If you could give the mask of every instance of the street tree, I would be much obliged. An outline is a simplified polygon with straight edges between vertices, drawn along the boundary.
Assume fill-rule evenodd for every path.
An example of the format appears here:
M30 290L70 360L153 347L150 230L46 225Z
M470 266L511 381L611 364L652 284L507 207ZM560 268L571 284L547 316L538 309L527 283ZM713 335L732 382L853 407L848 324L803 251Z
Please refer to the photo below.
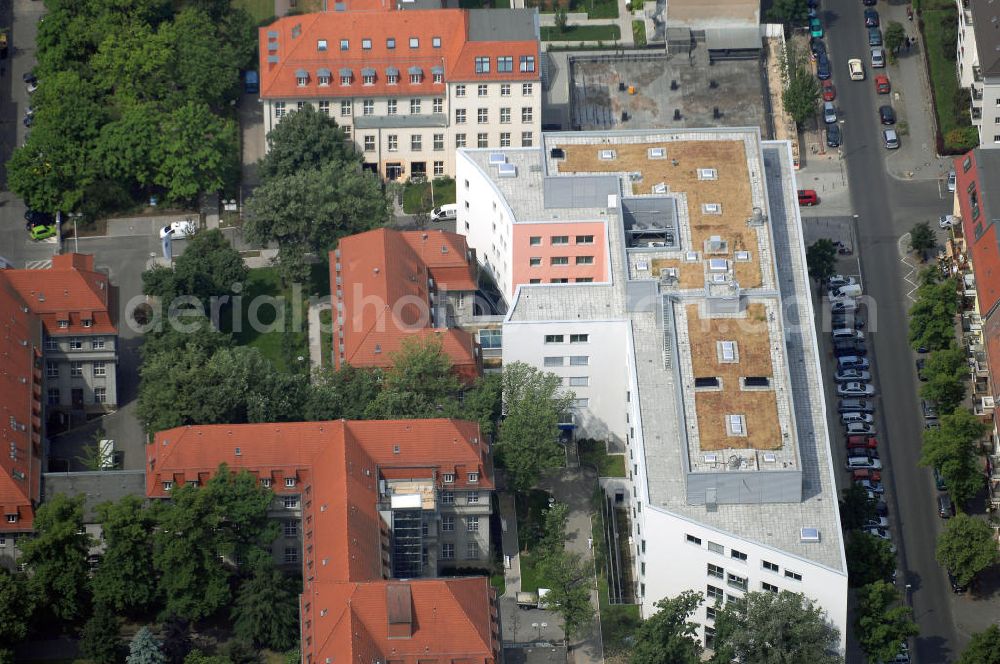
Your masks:
M859 529L876 517L876 501L869 497L867 491L859 485L852 483L848 488L844 489L843 496L840 501L840 512L843 529L846 531Z
M889 542L863 531L853 531L848 534L845 549L847 559L849 575L849 584L853 587L859 587L891 579L896 568L896 557Z
M591 600L591 593L595 588L595 581L592 563L584 560L580 553L561 550L557 553L551 553L542 559L542 567L551 585L550 592L546 597L549 607L564 619L564 630L568 639L581 635L592 622L595 612Z
M368 417L375 419L406 419L457 416L459 409L458 398L461 392L461 383L453 370L452 360L444 350L443 342L438 334L424 337L412 335L404 340L399 350L391 354L392 366L384 372L380 391L367 410Z
M806 256L809 275L818 282L822 283L829 279L835 272L837 251L833 241L827 238L823 238L816 241L807 248Z
M804 55L793 46L789 44L786 50L785 71L785 88L783 96L783 107L800 128L815 116L820 95L819 83L807 63ZM790 0L796 3L803 0Z
M169 23L160 23L159 29L141 21L135 21L106 33L101 40L96 51L88 60L94 86L104 95L113 98L116 104L120 106L166 98L172 92L171 65L175 55L172 47Z
M910 249L921 256L921 260L925 262L927 252L937 247L937 238L933 230L927 221L917 223L910 229Z
M899 52L906 39L906 35L905 30L902 24L896 21L889 21L886 27L884 39L886 49L890 52L890 57L894 58Z
M231 334L218 330L211 322L209 318L197 309L185 309L182 316L176 319L180 324L174 325L171 321L163 319L144 335L144 342L141 349L143 358L148 359L163 354L170 356L185 351L188 346L200 348L209 356L221 349L230 347L233 343ZM156 270L150 270L143 273L144 282L147 275L153 275ZM165 318L169 312L163 311Z
M81 653L94 664L114 664L120 660L123 648L120 633L119 619L111 608L104 604L96 604L94 611L84 627L80 644Z
M373 369L355 367L346 363L339 369L323 368L314 373L311 386L304 405L304 418L309 421L316 421L342 419L355 420L365 419L366 410L379 394L381 372Z
M84 495L69 497L64 494L56 494L47 499L36 511L34 524L35 536L25 539L21 545L23 556L22 560L30 570L30 581L41 607L45 607L56 619L72 623L86 615L89 600L88 593L89 568L87 558L92 538L84 532L83 511Z
M700 664L703 650L697 636L699 627L688 619L703 602L704 598L700 593L693 591L685 591L678 596L659 600L655 605L657 610L641 624L635 636L635 642L631 653L630 664Z
M994 624L985 630L973 634L970 641L957 660L955 664L1000 664L1000 627Z
M858 606L856 626L858 639L862 648L868 656L870 661L890 661L896 656L907 639L918 634L919 630L913 620L912 611L909 607L900 605L900 595L897 589L889 582L881 580L860 588L858 592Z
M0 664L13 664L13 646L20 642L27 636L29 623L34 609L35 601L29 585L27 576L19 573L12 573L0 565Z
M220 38L217 21L206 12L195 7L185 6L175 16L168 33L174 54L172 73L172 80L187 100L205 103L214 110L221 110L239 97L239 69L245 64L241 61L241 54L232 43Z
M166 117L158 102L132 103L124 108L118 117L104 124L101 128L94 147L94 153L98 160L102 176L111 180L133 180L143 188L152 184L157 165L154 160L154 154L161 139L160 128Z
M981 490L985 481L979 464L978 451L978 444L986 432L986 426L967 409L959 408L952 412L941 416L939 427L925 430L920 463L925 466L938 469L945 481L957 505L961 507Z
M560 556L564 553L566 537L566 529L569 513L568 507L565 503L551 502L543 513L542 526L539 539L535 547L535 554L540 560L553 555Z
M278 524L268 516L268 510L273 500L273 492L260 484L252 474L246 471L232 472L224 462L205 485L204 489L218 524L214 529L215 551L233 561L252 561L264 546L268 546L278 536Z
M357 160L347 142L342 128L330 117L307 104L304 108L289 113L267 135L268 151L258 164L258 173L263 182L286 177L308 170L316 170L331 164L346 167Z
M804 25L808 17L808 8L806 0L774 0L770 8L767 13L767 18L771 21L781 23L788 27L799 25Z
M958 308L958 297L954 280L949 278L939 279L933 270L924 272L921 283L916 292L917 298L909 313L909 342L914 349L925 348L930 351L948 348L955 342L955 318Z
M164 188L167 200L177 202L191 202L202 192L218 192L235 183L239 172L238 153L238 131L235 120L214 115L207 104L189 101L170 111L162 126L161 140L154 152L154 158L157 168L153 180L154 184Z
M251 642L259 648L268 648L275 651L284 651L297 644L299 630L298 599L292 583L274 566L273 561L268 553L262 553L253 561L251 575L242 582L237 592L231 615L235 637Z
M998 562L998 552L992 529L985 520L959 513L949 520L938 537L936 555L937 561L954 576L958 585L963 586L969 585L976 575L994 565Z
M949 413L959 406L965 398L969 376L969 370L964 350L953 345L947 348L938 350L931 353L922 369L926 382L921 388L921 397L936 404L939 412Z
M93 575L91 583L95 604L99 606L107 606L124 615L139 616L154 606L158 597L157 580L153 568L153 535L155 520L152 510L145 508L142 499L136 496L126 496L116 502L106 502L96 507L99 522L102 527L105 548L100 564Z
M7 165L7 186L32 208L45 211L75 210L81 205L87 185L94 177L95 166L89 158L88 150L74 137L68 135L55 125L39 123L33 129L22 147L15 148Z
M769 664L773 662L808 662L812 664L834 664L842 661L839 651L839 632L828 620L824 611L803 595L785 591L778 593L751 591L741 598L716 608L715 633L715 654L709 661L715 664L728 664L736 660L744 664Z
M565 33L568 28L568 13L564 7L558 6L555 11L554 18L555 26L560 34Z
M150 629L144 626L135 635L130 644L129 653L126 659L126 664L166 664L166 659L160 649L160 645L153 635Z
M189 296L197 298L205 309L205 313L211 315L213 298L234 294L234 284L242 285L246 282L249 272L241 256L232 246L219 229L197 232L187 243L184 253L177 258L172 269L157 266L143 274L144 293L164 298L164 304L169 306L173 298L180 296ZM221 311L227 301L218 299L217 310Z
M568 410L575 397L574 393L563 390L561 378L551 373L545 373L521 361L505 365L502 376L503 407L504 417L499 430L497 453L507 473L512 487L517 491L525 491L536 483L542 471L559 466L564 458L564 450L557 440L560 414Z

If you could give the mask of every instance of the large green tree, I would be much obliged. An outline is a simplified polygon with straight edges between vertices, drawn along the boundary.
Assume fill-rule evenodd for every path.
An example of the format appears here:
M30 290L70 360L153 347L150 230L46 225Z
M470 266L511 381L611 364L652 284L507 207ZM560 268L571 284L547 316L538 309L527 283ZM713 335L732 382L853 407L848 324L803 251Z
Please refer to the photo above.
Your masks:
M404 340L400 349L391 356L392 366L384 372L381 390L367 410L368 416L377 419L407 419L457 416L459 409L458 400L462 386L453 369L452 361L444 349L442 341L438 335L419 337L413 335Z
M785 87L783 95L783 109L789 114L799 127L815 117L816 110L820 95L819 85L803 54L789 43L786 51L785 74ZM804 5L804 0L789 0L793 2L800 2Z
M951 413L940 416L940 427L925 430L920 463L925 466L938 469L956 503L961 507L982 489L985 480L981 469L977 447L979 442L986 433L986 427L978 418L965 408L959 408Z
M910 229L910 249L915 252L925 256L926 252L937 247L937 238L933 230L928 222L919 222Z
M144 293L163 298L168 306L173 298L180 296L196 297L210 316L213 312L212 299L234 294L234 284L242 286L246 282L249 272L241 256L232 246L220 230L215 229L196 233L188 242L184 251L176 260L172 269L157 265L143 274ZM214 311L220 311L229 301L219 299Z
M0 662L7 664L13 662L13 647L27 636L29 622L33 613L35 601L26 576L19 573L15 575L0 565Z
M774 0L770 8L767 13L767 18L772 21L779 22L787 26L800 25L804 25L808 17L808 8L806 0Z
M807 248L806 256L809 275L818 282L824 282L835 273L837 252L832 240L825 237L814 242Z
M351 365L345 365L337 371L329 368L320 370L314 374L311 387L304 406L304 416L306 420L313 421L341 419L355 420L365 418L366 410L379 394L381 372L366 368L358 368Z
M966 586L971 583L976 575L997 563L998 559L997 547L992 528L984 520L959 513L949 521L939 535L936 550L936 557L939 563L953 575L959 585Z
M180 202L191 202L201 192L218 192L237 181L239 169L238 154L238 130L234 119L215 116L207 104L190 101L170 111L161 128L162 138L153 155L158 167L153 179L154 184L163 187L169 200Z
M657 610L642 623L636 635L629 664L700 664L703 650L698 639L698 625L688 620L705 599L700 592L686 591L675 597L661 599L655 605Z
M852 484L847 488L843 490L843 496L840 501L840 513L842 525L845 531L860 529L876 516L876 501L872 499L864 488L856 484Z
M288 114L267 135L268 151L259 163L259 176L265 181L287 177L303 171L319 169L330 164L345 166L357 161L343 131L332 118L316 110L310 103L301 109Z
M148 627L142 627L135 635L130 644L129 653L126 659L126 664L166 664L166 659L160 649L160 645Z
M715 626L715 653L710 661L714 664L729 664L735 660L743 664L771 664L775 662L808 662L812 664L834 664L843 661L839 653L839 632L828 620L824 611L803 595L785 591L777 593L755 591L717 608Z
M81 653L94 664L114 664L120 660L122 648L119 619L111 608L104 604L97 604L92 615L84 627L80 644Z
M269 648L275 651L284 651L297 644L299 631L298 600L295 587L285 575L275 568L271 557L266 553L256 557L250 577L241 582L231 613L235 637L249 641L260 648Z
M912 611L909 607L900 605L900 594L892 584L881 580L862 587L858 592L858 605L856 626L858 639L862 648L868 656L870 661L889 661L896 656L907 639L918 634L918 629L912 618Z
M563 618L565 634L569 639L581 635L592 623L595 613L590 594L595 587L593 567L589 561L585 561L579 553L562 550L558 553L552 553L543 558L542 565L545 571L545 577L551 585L550 592L545 598L551 608Z
M152 184L158 166L155 160L155 154L162 139L160 129L166 117L158 102L133 103L124 108L118 116L102 126L93 148L102 175L111 180L133 180L142 188Z
M932 351L948 348L955 342L955 317L958 307L958 298L954 279L938 279L936 271L931 270L924 273L921 284L916 291L917 299L910 311L909 341L914 348L925 348Z
M139 615L154 606L157 598L157 580L153 568L153 535L155 520L153 512L145 507L142 499L136 496L126 496L114 503L108 502L97 506L98 520L102 527L105 549L99 566L93 576L91 584L96 605L109 607L125 615Z
M239 95L239 69L246 64L241 61L241 54L236 45L220 37L218 24L210 14L196 7L186 6L175 16L168 35L173 50L172 79L188 100L207 103L212 109L219 110L237 99Z
M845 549L848 564L849 582L853 588L891 579L896 568L896 557L889 542L863 531L855 531L848 534Z
M971 639L955 664L1000 664L1000 627L994 624L985 630L974 634Z
M515 362L504 366L502 377L504 418L500 427L497 454L507 472L512 488L518 491L526 490L536 483L542 471L559 465L564 457L564 450L557 440L560 415L569 409L575 397L574 393L563 390L561 378L551 373L545 373L523 362Z
M84 531L83 506L85 497L81 494L70 498L64 494L55 494L47 499L36 512L34 524L35 536L22 540L23 561L30 570L30 581L40 602L55 618L67 622L75 621L85 616L88 610L89 602L88 590L89 568L87 560L91 539Z
M923 372L926 382L921 388L921 396L925 399L933 402L937 405L939 412L946 413L953 411L965 398L967 383L969 376L969 370L964 350L954 346L932 352L924 365Z

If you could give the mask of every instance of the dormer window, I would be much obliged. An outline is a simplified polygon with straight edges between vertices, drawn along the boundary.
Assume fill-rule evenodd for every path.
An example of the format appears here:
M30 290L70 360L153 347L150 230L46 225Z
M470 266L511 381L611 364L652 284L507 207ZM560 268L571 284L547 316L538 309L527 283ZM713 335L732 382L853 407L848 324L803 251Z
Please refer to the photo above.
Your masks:
M363 85L374 85L376 73L374 69L370 68L363 68L362 73Z
M490 72L490 58L486 56L475 57L475 72L478 74L484 74Z
M270 488L273 481L269 478L261 478L260 483L262 487L266 488Z
M343 51L348 51L349 49L349 40L345 39L341 39L340 42L340 50Z
M323 52L327 50L328 46L328 42L324 39L319 39L321 40L317 40L317 51Z
M284 479L284 484L286 488L294 488L296 484L296 478L292 477L288 477Z
M6 519L8 523L16 523L18 520L18 515L16 514L8 514Z
M340 68L339 73L340 82L341 86L348 86L352 84L353 78L353 73L352 69L348 68Z
M455 479L455 477L454 473L444 473L443 476L443 482L446 483L454 483Z
M422 82L423 74L422 70L418 67L410 67L408 71L410 83L413 84L419 84Z
M479 472L469 472L467 475L467 479L469 483L478 483L479 476Z
M319 86L329 86L331 81L332 74L329 69L322 68L317 71L317 81Z
M342 75L340 78L340 84L343 86L348 86L351 84L352 78L350 75Z
M86 319L82 321L82 324L84 328L88 328L92 327L93 321L90 319Z
M441 73L437 73L433 74L433 83L438 84L444 83L443 82L443 74Z
M162 483L162 487L164 491L171 491L173 487L173 481L165 481Z
M371 39L365 38L363 39L362 40L362 49L365 50L371 50L372 48L372 43Z
M387 38L386 41L386 49L391 50L395 49L396 45L396 40L393 38Z
M304 70L298 70L296 73L296 83L298 87L305 87L308 82L308 73Z
M58 327L61 329L67 329L69 326L69 320L64 319L60 319L58 322Z

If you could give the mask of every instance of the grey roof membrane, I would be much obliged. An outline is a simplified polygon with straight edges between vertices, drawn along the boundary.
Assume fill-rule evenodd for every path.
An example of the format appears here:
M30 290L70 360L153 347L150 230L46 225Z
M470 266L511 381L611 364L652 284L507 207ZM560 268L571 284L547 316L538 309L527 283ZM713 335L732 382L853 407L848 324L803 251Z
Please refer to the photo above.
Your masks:
M590 208L607 207L608 195L616 195L619 191L619 184L617 176L607 175L581 175L583 176L565 177L556 176L545 177L543 181L543 199L545 207L556 208Z
M96 521L95 506L105 502L114 502L129 494L145 499L145 474L143 470L135 471L116 471L49 473L43 474L43 491L47 498L61 493L70 496L85 495L84 505L85 519L89 524Z
M536 26L537 9L505 9L501 10L483 9L471 9L469 13L468 41L529 41L537 38Z

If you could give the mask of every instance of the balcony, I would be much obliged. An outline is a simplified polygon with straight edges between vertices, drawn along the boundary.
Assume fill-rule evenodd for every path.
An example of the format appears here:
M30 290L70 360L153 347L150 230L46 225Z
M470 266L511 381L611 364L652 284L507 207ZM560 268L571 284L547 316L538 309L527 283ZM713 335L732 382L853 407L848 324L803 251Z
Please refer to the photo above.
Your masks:
M983 396L976 400L974 404L974 411L975 415L983 417L992 416L995 409L995 402L993 396Z
M984 95L982 89L975 86L970 86L970 91L973 102L982 101Z
M972 106L970 110L971 121L981 121L982 117L982 112L980 107Z
M972 68L973 76L974 81L981 84L984 80L981 67L975 64Z

